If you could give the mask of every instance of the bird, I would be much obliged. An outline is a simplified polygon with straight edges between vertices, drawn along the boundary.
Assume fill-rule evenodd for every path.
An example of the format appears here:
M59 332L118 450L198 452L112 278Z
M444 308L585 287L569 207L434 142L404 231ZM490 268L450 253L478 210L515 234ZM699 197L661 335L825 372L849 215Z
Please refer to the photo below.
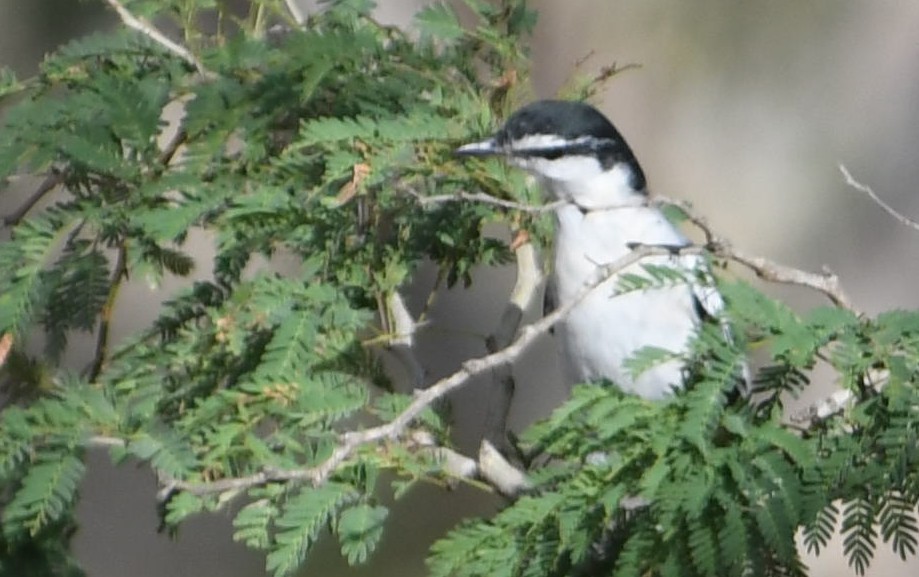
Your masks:
M684 387L690 343L705 319L722 319L724 304L703 256L678 250L691 244L688 239L650 199L645 174L628 143L605 115L585 102L564 100L537 100L515 111L492 137L460 146L455 152L461 157L500 157L533 176L556 201L553 208L556 222L552 270L546 291L547 309L567 304L573 308L554 327L568 384L610 382L624 392L650 400L665 399ZM625 274L642 274L646 264L672 267L685 272L680 281L628 291L615 290ZM671 254L652 254L620 271L616 271L589 293L582 295L607 266L628 255L639 245L669 247ZM628 360L649 346L673 354L637 375Z

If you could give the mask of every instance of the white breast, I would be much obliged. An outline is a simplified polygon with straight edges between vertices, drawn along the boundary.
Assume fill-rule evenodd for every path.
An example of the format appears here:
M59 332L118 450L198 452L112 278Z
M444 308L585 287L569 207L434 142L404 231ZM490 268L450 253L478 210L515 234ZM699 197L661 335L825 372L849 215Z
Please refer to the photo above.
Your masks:
M625 390L650 399L658 399L671 393L672 389L682 386L682 363L678 361L662 363L634 378L622 364L642 347L654 346L682 354L700 322L690 285L679 285L615 295L619 274L606 281L572 310L557 330L572 383L609 379ZM657 209L644 206L584 212L574 206L565 206L557 212L558 222L554 275L556 293L559 303L571 302L597 274L597 268L615 261L630 252L629 243L682 245L688 242L664 217ZM663 265L684 266L686 257L664 257L645 258L642 263ZM622 272L642 273L641 264L630 267Z

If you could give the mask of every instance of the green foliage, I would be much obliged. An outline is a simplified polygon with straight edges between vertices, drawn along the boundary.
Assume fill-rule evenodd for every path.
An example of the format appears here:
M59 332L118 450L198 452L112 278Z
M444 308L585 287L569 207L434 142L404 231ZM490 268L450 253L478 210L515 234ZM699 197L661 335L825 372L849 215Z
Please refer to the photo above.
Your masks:
M535 497L522 498L492 520L467 523L433 546L430 565L435 575L481 575L491 570L491 554L480 552L485 542L504 558L503 574L730 575L785 575L805 572L795 542L797 530L803 527L805 547L817 553L827 545L841 516L845 552L853 568L864 574L881 539L902 557L914 554L917 535L915 493L900 492L916 486L913 422L896 418L901 410L915 410L915 387L896 380L916 378L909 367L898 371L880 393L863 387L864 371L898 364L917 354L913 315L883 315L876 321L858 318L846 311L828 308L814 310L803 319L742 283L730 283L722 285L738 332L771 347L776 370L762 372L757 405L728 401L727 394L735 384L743 342L726 340L719 326L701 330L693 348L694 357L704 361L694 366L690 386L667 403L652 403L626 396L611 388L581 387L550 419L531 429L524 440L558 464L540 483ZM854 409L828 418L803 435L788 427L781 419L785 394L797 392L805 382L784 377L813 367L819 355L827 357L833 352L834 365L858 399ZM672 357L653 349L640 351L631 365L638 372ZM838 353L839 349L859 342L860 356ZM876 426L885 441L869 439ZM834 502L843 501L841 514Z
M462 21L448 2L424 7L408 34L373 21L368 0L329 1L300 28L268 29L275 22L292 22L283 2L253 1L249 15L224 13L224 2L135 0L124 5L153 22L172 21L197 64L129 30L79 39L48 56L36 78L22 80L0 71L0 98L3 104L0 177L42 175L45 202L28 208L0 247L0 349L6 348L0 421L0 575L79 575L66 548L86 449L106 448L115 460L145 464L163 484L162 523L172 532L188 517L236 502L235 539L265 554L267 570L280 577L298 570L320 538L338 539L342 556L351 564L365 563L382 544L388 513L379 498L389 484L399 497L420 481L445 481L440 460L404 438L383 438L342 453L351 432L396 419L414 397L395 393L376 351L393 338L387 301L427 261L447 284L473 282L477 267L505 263L512 255L505 242L482 233L487 224L524 230L541 243L550 235L546 218L477 202L423 203L420 198L475 191L534 205L540 194L521 174L493 161L455 162L455 144L490 130L526 96L526 39L536 21L524 0L468 1ZM569 401L522 436L535 487L488 520L468 520L434 545L429 560L432 575L788 575L805 573L794 539L800 529L808 550L822 552L839 524L849 562L864 573L878 546L888 545L901 557L913 556L919 543L919 435L915 422L919 368L919 312L894 310L871 319L831 306L800 314L742 282L724 282L728 325L707 324L692 344L687 390L660 404L624 396L611 387L579 387ZM783 421L787 401L803 390L819 364L827 365L854 399L850 407L799 430ZM115 345L108 334L119 315L119 289L131 280L155 286L175 276L183 287L155 310L152 324ZM621 280L619 292L653 290L697 280L698 272L674 270L664 258ZM738 370L751 346L768 351L768 364L757 372L755 404L735 399ZM95 338L94 358L77 374L60 367L76 331ZM635 375L674 357L671 352L647 347L628 363ZM431 407L411 423L450 444L441 416ZM220 25L216 33L193 27L216 12ZM296 264L283 274L276 272L276 256ZM879 390L869 381L884 372L888 382ZM192 239L213 251L192 251Z
M12 499L6 506L3 513L3 531L8 540L19 538L20 533L24 532L33 537L49 525L61 519L68 510L74 497L79 482L84 472L84 465L75 455L55 455L49 454L43 459L33 464Z
M342 555L352 564L364 563L376 547L383 533L383 524L388 514L388 509L381 506L371 506L364 503L345 510L339 518L336 529L341 546Z
M534 24L521 0L499 7L470 2L474 25L463 29L451 7L436 5L418 15L419 38L375 23L367 1L330 1L303 26L268 33L268 23L291 20L283 3L253 1L248 19L225 13L222 3L133 1L125 8L154 23L172 19L207 74L150 39L129 30L90 36L62 47L44 61L36 78L21 80L4 71L0 76L0 98L6 98L0 150L0 176L44 175L49 208L30 207L0 248L0 263L8 270L0 284L0 333L12 347L4 363L5 397L0 443L4 545L13 560L27 535L37 547L56 534L65 544L85 447L108 447L115 459L143 462L176 489L161 504L164 525L172 530L189 515L218 508L240 493L247 500L236 519L236 538L267 553L267 569L282 576L300 565L325 526L335 534L349 563L365 563L381 538L387 510L375 503L376 479L382 467L416 480L440 475L431 457L394 447L390 455L357 451L316 488L264 482L214 493L181 490L215 481L317 466L330 457L345 427L389 419L411 400L391 392L373 345L390 339L382 302L407 282L421 261L434 262L448 283L471 283L474 267L505 262L511 253L504 242L482 235L485 224L523 224L518 215L484 206L423 205L415 195L448 194L478 186L503 196L523 195L523 180L515 176L519 190L501 190L494 163L470 168L452 160L452 148L474 128L483 131L510 106L514 85L493 86L508 70L526 67L518 43ZM135 280L156 286L168 278L194 274L203 276L163 304L151 326L116 346L109 338L123 284ZM95 338L95 356L78 378L58 366L76 332ZM191 26L215 11L235 28L208 33ZM297 271L281 276L265 264L278 254L299 262ZM203 237L213 242L213 258L194 258L186 242ZM418 421L443 438L443 426L434 411L426 411ZM26 344L39 331L45 348L38 353ZM47 547L48 560L67 549Z
M274 521L277 531L274 537L275 545L267 558L267 569L277 575L286 575L298 567L306 557L309 550L318 538L321 530L333 520L342 507L357 497L353 487L339 483L329 483L319 488L304 488L295 496L286 502L280 514Z

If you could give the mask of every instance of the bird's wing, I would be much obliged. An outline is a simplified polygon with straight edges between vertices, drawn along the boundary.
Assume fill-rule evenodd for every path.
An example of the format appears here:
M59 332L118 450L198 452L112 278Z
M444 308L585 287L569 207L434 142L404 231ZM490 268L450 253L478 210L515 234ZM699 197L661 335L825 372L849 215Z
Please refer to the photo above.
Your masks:
M718 322L721 327L725 339L732 343L735 339L732 328L724 314L725 302L717 288L714 276L705 258L699 255L686 255L682 257L684 266L692 272L693 279L691 287L697 310L701 320L708 318ZM738 369L740 382L738 384L739 391L744 398L748 397L752 391L752 378L748 364L744 361Z

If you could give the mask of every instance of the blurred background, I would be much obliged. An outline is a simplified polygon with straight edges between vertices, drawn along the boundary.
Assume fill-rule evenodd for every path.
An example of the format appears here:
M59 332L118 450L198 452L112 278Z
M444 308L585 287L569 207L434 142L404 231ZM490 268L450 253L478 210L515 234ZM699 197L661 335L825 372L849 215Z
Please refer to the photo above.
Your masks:
M648 175L653 192L691 201L718 231L744 250L795 266L818 271L824 264L837 273L856 306L870 313L919 306L919 232L895 222L864 194L847 187L837 166L841 163L901 213L919 219L919 49L919 3L890 0L859 2L777 0L741 2L730 0L582 0L569 2L533 1L541 15L532 46L536 97L550 97L571 78L575 63L590 55L581 71L591 73L610 63L641 65L615 78L596 102L626 136ZM80 495L80 529L73 543L89 577L263 576L265 560L231 541L230 514L201 517L183 526L176 540L156 533L155 480L142 467L112 467L104 454L94 454ZM304 568L303 575L425 575L423 557L428 545L464 516L487 514L501 503L466 488L449 493L430 486L413 491L394 511L380 550L370 566L346 571L332 543L323 543ZM473 289L446 292L435 305L432 325L422 337L420 356L433 378L452 372L463 359L484 353L483 339L499 315L514 280L508 270L480 270ZM0 64L28 77L44 54L71 38L119 24L103 3L65 0L0 0ZM518 430L562 401L552 343L543 342L528 353L516 366L518 388L511 422ZM483 426L487 379L464 389L453 401L458 442L468 451L476 445ZM151 305L168 295L168 284L155 291L141 284L123 291L116 314L116 329L121 336L150 321ZM422 0L379 0L378 19L406 26ZM838 543L818 559L807 558L815 577L850 574ZM916 575L919 563L905 563L884 551L868 575ZM801 309L821 302L813 294L778 286L769 290ZM433 279L422 272L409 299L416 307ZM0 196L0 212L6 214L16 206L15 197ZM821 382L810 395L815 398L832 388L832 382ZM72 355L75 363L82 353L78 345Z

